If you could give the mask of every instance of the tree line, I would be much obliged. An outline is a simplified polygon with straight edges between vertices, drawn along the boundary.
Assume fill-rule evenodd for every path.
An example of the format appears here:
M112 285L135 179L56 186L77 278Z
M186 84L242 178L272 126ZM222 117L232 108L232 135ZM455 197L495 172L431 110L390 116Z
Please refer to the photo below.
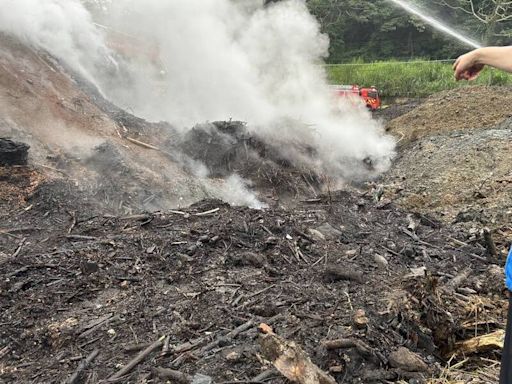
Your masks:
M377 60L423 58L428 59L440 59L453 58L468 50L468 47L437 31L417 17L412 16L388 0L306 0L309 10L319 19L323 32L330 36L331 42L329 62L339 63L357 60L368 62ZM410 0L409 2L428 12L431 16L435 17L463 33L485 45L501 45L512 44L512 1L508 0Z

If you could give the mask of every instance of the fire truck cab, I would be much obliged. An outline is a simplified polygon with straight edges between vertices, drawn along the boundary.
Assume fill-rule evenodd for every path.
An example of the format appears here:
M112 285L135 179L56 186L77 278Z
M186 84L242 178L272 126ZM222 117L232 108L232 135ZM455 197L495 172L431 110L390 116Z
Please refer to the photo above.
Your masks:
M365 104L370 111L375 111L380 108L382 104L379 93L376 87L374 86L366 88L359 87L358 85L337 85L332 87L336 95L340 97L355 97L361 99Z

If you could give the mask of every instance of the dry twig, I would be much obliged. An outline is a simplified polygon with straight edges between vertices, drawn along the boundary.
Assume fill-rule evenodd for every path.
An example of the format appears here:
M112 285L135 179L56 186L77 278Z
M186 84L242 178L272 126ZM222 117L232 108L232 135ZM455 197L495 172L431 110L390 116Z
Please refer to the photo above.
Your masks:
M99 353L99 349L95 349L89 356L81 362L75 371L69 378L65 383L66 384L73 384L77 383L81 375L86 368L95 360Z
M160 338L140 353L133 359L116 373L109 378L108 381L115 381L128 373L136 366L140 363L151 353L155 350L161 347L164 341L166 336L163 336Z

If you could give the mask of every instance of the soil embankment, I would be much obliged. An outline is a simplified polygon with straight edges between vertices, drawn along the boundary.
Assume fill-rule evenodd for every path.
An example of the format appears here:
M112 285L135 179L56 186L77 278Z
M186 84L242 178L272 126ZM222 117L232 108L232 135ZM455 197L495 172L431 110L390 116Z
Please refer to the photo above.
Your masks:
M386 196L406 209L435 215L439 219L448 223L455 223L474 233L487 226L493 229L502 243L504 253L512 235L512 123L508 106L512 100L509 89L498 87L470 87L443 93L433 96L415 109L389 122L387 129L401 139L399 155L392 169L383 179Z

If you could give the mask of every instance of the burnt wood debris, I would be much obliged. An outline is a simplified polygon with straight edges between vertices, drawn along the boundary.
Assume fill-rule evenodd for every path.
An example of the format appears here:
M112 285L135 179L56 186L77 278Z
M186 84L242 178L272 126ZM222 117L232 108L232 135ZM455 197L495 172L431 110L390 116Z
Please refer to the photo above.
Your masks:
M287 378L300 383L363 382L367 383L406 380L420 383L438 373L449 358L468 356L484 351L492 355L499 345L504 303L498 282L501 271L495 264L484 236L469 242L462 231L438 224L428 216L410 214L359 192L335 192L299 203L293 211L273 207L264 211L233 207L216 200L207 200L178 211L146 213L125 216L109 214L91 206L78 190L70 194L69 185L53 184L41 187L21 213L3 221L0 230L0 306L0 343L3 365L13 368L2 372L4 382L100 382L164 382L169 380L181 383L280 382Z

